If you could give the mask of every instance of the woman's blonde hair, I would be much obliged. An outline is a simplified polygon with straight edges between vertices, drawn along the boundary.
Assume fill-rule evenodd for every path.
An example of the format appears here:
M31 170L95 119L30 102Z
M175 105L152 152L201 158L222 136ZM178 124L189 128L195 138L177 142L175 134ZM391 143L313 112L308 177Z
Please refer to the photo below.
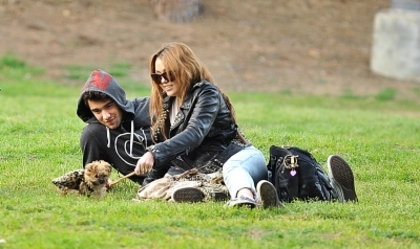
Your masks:
M149 73L156 73L155 68L155 63L158 58L161 59L167 73L171 72L175 79L180 84L181 90L181 96L178 103L182 103L189 88L196 83L205 80L217 87L221 93L230 111L233 122L236 123L235 112L228 96L225 94L215 85L213 77L206 66L199 60L191 49L186 44L174 42L172 43L164 44L162 48L150 57L149 64ZM165 125L160 123L167 117L163 111L163 103L164 93L158 84L151 79L151 84L152 88L151 93L150 107L150 112L152 128L152 134L160 127L162 135L166 138Z

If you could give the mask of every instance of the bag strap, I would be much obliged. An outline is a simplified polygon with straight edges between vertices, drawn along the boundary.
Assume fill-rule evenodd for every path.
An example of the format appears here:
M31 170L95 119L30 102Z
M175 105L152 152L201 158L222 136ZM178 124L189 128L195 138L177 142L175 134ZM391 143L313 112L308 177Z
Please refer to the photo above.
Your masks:
M281 147L273 145L270 148L270 152L271 160L275 159L275 169L280 167L281 165L290 172L287 173L291 174L288 183L289 192L289 196L299 196L299 181L296 170L299 167L298 162L298 155L294 155L289 149L289 147ZM273 180L275 176L276 170L273 170ZM293 201L290 198L289 201Z
M283 160L283 164L286 169L290 170L290 172L289 172L291 175L289 179L289 184L290 196L299 196L299 179L297 175L296 168L298 168L299 167L298 162L298 155L294 155L290 154L292 155L287 155Z

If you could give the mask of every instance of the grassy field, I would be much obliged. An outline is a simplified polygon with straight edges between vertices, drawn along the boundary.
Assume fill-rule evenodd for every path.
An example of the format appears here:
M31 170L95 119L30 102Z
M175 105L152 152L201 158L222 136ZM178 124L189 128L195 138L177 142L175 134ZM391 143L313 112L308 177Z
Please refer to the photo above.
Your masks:
M139 203L133 202L138 186L128 181L121 183L111 190L102 201L78 196L59 196L50 180L71 170L81 167L81 152L78 146L80 132L84 124L76 115L76 104L81 87L89 74L88 70L72 68L71 77L81 82L75 86L40 79L43 69L33 68L7 55L0 62L0 219L0 248L247 248L420 248L419 222L420 218L420 175L418 167L420 160L420 102L415 100L398 101L394 99L396 92L386 89L375 96L365 97L346 95L339 97L298 96L286 93L230 93L242 129L267 158L270 145L296 145L312 152L325 168L328 155L339 154L353 166L359 200L356 204L298 202L287 204L285 209L256 210L224 208L223 202L190 204L179 204L154 201ZM131 82L124 73L129 65L116 65L115 77L127 90L129 98L148 95L149 91L136 82Z

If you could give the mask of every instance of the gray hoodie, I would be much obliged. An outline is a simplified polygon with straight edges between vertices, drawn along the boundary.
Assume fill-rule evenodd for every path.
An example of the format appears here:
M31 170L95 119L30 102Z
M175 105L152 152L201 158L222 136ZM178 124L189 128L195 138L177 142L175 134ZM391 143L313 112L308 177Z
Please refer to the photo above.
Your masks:
M142 156L147 146L151 145L150 128L149 103L150 99L149 97L136 98L132 100L127 100L125 92L113 77L105 71L99 69L93 71L83 87L78 103L77 110L77 114L87 125L82 133L80 146L83 151L83 165L91 161L100 159L108 161L124 175L132 172L138 159ZM111 130L98 122L89 108L85 103L82 96L85 91L96 91L105 93L122 109L123 113L121 127Z

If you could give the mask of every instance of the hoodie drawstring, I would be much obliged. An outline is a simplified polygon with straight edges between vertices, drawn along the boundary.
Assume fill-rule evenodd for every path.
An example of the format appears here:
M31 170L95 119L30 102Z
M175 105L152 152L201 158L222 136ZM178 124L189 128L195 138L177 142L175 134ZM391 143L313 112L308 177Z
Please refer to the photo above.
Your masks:
M131 126L130 141L130 156L132 156L133 145L134 129L134 122L135 121L131 120Z
M147 137L145 132L142 128L141 130L143 134L144 139L143 139L145 146L146 149L148 146L147 141Z
M130 140L130 148L129 155L132 156L133 156L133 152L134 136L134 122L132 119L131 123ZM110 138L110 132L108 127L106 127L107 133L107 147L110 148L111 139ZM145 133L143 129L140 130L143 132L144 138L138 138L142 141L146 141L145 142L147 148L147 138Z
M106 127L107 133L107 148L110 148L110 144L111 142L110 139L111 141L110 136L110 132L108 127Z

